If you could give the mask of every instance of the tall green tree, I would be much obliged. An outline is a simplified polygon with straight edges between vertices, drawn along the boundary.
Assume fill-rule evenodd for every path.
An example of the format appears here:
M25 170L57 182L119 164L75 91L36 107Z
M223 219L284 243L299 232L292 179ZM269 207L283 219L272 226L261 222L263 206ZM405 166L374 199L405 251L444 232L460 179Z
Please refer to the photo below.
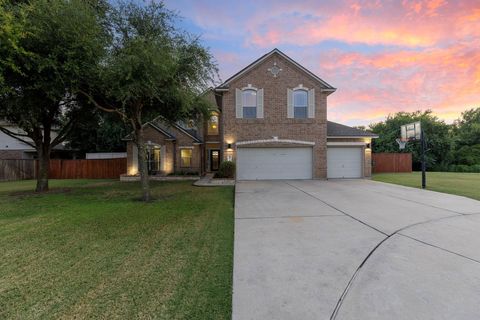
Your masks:
M150 192L147 165L147 155L143 127L146 122L159 115L171 122L197 116L208 111L209 103L202 98L201 93L212 85L217 75L217 67L210 52L202 46L198 39L178 29L175 24L176 18L175 14L165 8L162 2L143 5L131 3L121 3L110 13L110 32L114 37L106 59L98 64L97 78L88 82L82 92L100 110L115 114L133 129L132 139L138 148L138 160L142 191L142 200L150 201Z
M454 122L453 131L455 145L455 163L460 164L469 165L480 164L480 108L468 110L462 113L461 118Z
M48 191L48 176L50 153L53 147L63 142L76 123L77 116L82 113L82 105L76 100L76 89L97 64L105 47L104 12L99 14L99 2L88 2L80 0L36 0L17 2L3 0L0 12L0 61L2 81L0 85L0 117L19 126L24 132L13 132L5 128L0 128L5 133L35 148L38 154L39 170L36 191Z
M428 167L446 165L452 161L452 148L451 129L449 125L432 114L431 110L426 111L406 112L399 112L388 116L386 120L381 122L375 123L370 125L371 131L379 135L379 138L373 140L372 147L372 151L376 153L385 152L411 152L414 165L414 167L419 168L421 161L421 147L419 142L413 142L407 143L406 148L402 151L400 151L396 139L400 137L400 126L406 124L421 120L427 143L427 149L426 158Z
M126 137L130 132L129 128L123 121L119 121L118 116L115 114L104 112L95 108L87 110L78 120L78 125L72 130L67 139L67 146L72 149L77 150L80 152L121 152L125 151L125 143L122 139Z

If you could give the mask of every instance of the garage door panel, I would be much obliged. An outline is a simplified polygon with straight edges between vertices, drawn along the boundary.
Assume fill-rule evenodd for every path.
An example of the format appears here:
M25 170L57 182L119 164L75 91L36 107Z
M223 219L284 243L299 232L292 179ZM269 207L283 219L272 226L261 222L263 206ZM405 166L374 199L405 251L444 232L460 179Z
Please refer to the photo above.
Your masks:
M362 148L356 147L329 147L327 150L327 178L361 178L363 174L363 169L362 171L363 163L363 157Z
M312 148L239 148L237 151L237 179L242 180L253 180L286 179L312 179Z

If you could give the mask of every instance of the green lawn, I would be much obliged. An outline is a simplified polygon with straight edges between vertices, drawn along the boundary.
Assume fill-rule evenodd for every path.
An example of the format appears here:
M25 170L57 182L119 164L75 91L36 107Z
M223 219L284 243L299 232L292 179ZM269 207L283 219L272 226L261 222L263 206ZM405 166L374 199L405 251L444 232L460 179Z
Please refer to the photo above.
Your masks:
M229 319L231 315L231 297L233 253L233 187L200 188L191 186L191 182L152 182L153 195L158 200L147 204L134 200L139 194L139 184L102 180L66 180L51 182L51 193L39 195L30 193L34 186L34 181L0 182L0 319L46 319L71 318L82 319Z
M427 172L427 189L436 191L464 196L479 200L480 200L480 173L464 173L442 172ZM421 172L415 172L411 173L382 173L373 175L373 180L384 182L397 184L412 187L416 187L421 188Z

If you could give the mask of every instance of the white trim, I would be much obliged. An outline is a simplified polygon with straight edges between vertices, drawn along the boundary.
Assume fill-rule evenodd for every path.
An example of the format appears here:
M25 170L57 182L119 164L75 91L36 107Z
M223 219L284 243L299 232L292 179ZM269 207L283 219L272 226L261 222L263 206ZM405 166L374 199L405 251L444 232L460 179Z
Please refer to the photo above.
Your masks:
M294 91L299 90L303 90L308 92L309 89L303 86L303 84L299 84L298 86L292 89Z
M364 146L368 143L366 142L327 142L327 146L354 146L359 147Z
M145 143L145 146L150 147L161 147L161 145L157 143L153 142L149 140Z
M271 139L251 140L247 141L241 141L236 143L237 146L265 143L286 143L295 144L308 145L312 146L315 145L315 142L303 141L298 140L284 139L273 138Z
M254 87L250 84L248 84L247 87L245 87L241 88L242 91L247 90L251 90L258 91L258 88Z
M371 138L369 139L375 138L379 138L379 136L377 135L373 136L327 136L327 139L331 138L334 139L351 138L356 138L354 139L361 138Z

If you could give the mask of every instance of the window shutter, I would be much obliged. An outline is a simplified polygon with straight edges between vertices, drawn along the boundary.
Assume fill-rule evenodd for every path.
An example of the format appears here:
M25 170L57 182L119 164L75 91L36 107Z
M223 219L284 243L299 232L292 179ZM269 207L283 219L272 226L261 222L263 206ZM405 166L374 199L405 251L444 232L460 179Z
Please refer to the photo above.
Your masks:
M166 165L166 146L164 145L161 146L160 157L160 167L161 171L165 171L167 170Z
M257 118L264 118L264 90L262 89L258 89L257 94L257 112L256 114Z
M308 118L315 118L315 91L314 89L310 89L308 93Z
M291 89L287 89L287 118L294 118L294 112L293 107L294 109L293 102L293 90Z
M241 90L237 88L236 91L236 97L235 101L236 109L236 118L243 118L243 114L242 97L242 92Z

